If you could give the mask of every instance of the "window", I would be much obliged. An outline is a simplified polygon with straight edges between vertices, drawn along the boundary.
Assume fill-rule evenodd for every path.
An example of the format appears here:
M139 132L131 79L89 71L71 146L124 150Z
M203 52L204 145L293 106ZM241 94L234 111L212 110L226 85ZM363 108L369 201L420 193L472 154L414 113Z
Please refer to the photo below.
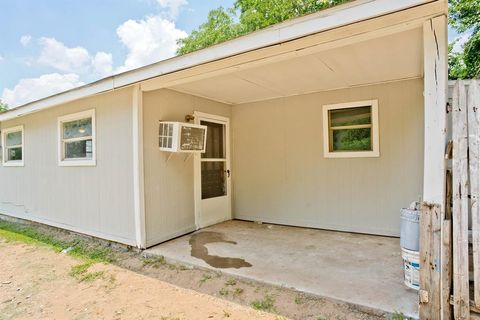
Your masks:
M378 104L377 100L371 100L369 101L363 101L330 105L324 105L323 110L324 136L324 156L330 158L376 157L379 156L378 114Z
M2 157L4 166L24 166L24 130L23 126L14 127L2 130L2 140L3 152Z
M59 142L59 165L64 166L96 166L95 131L95 109L61 117L58 120Z

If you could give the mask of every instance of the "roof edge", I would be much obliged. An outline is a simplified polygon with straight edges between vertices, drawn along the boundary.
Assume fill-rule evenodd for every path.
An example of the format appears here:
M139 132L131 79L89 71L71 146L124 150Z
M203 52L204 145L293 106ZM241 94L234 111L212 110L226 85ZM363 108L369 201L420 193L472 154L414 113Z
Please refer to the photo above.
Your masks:
M79 99L132 85L137 83L167 74L187 69L203 64L289 41L317 33L389 14L432 2L438 2L443 0L357 0L323 10L304 16L288 20L249 34L200 50L185 55L177 56L135 69L101 79L92 83L37 100L8 110L0 114L0 122L9 120L35 112Z

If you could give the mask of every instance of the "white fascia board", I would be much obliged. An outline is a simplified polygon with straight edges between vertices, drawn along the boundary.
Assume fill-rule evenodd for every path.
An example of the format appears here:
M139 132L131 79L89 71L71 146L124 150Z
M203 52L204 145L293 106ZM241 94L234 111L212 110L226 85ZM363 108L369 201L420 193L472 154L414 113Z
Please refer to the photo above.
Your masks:
M113 79L110 77L98 81L81 87L76 88L39 100L11 109L8 111L0 114L0 122L5 121L19 117L45 109L68 102L95 95L96 94L113 90Z
M262 48L280 44L291 40L300 38L313 34L381 16L424 4L444 0L357 0L349 3L281 23L241 37L188 54L175 57L100 80L91 84L77 88L15 108L0 115L0 122L12 119L27 114L85 97L134 84L146 80L240 54Z

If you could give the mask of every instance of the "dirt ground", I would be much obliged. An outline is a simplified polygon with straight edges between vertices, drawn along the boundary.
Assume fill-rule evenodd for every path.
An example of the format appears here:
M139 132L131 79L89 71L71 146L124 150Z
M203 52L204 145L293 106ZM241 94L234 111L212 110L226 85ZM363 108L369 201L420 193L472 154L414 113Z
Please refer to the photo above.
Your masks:
M110 247L115 261L111 264L96 263L86 270L81 270L82 261L63 253L58 253L46 247L5 241L0 236L0 320L13 319L154 319L167 320L200 319L272 319L276 320L291 319L319 320L336 319L386 319L383 315L368 314L368 310L361 310L356 307L318 297L305 295L294 290L233 278L220 273L190 268L180 265L168 265L161 259L151 259L142 257L141 252L120 247ZM77 239L78 235L46 227L44 231L58 238L70 240ZM83 240L98 245L96 241L91 239Z
M7 319L206 319L276 319L274 315L261 312L217 298L185 289L112 265L97 264L89 268L89 273L97 275L94 280L80 281L69 274L72 267L80 263L76 259L64 254L58 254L48 249L10 243L0 240L0 254L2 258L0 272L0 319Z

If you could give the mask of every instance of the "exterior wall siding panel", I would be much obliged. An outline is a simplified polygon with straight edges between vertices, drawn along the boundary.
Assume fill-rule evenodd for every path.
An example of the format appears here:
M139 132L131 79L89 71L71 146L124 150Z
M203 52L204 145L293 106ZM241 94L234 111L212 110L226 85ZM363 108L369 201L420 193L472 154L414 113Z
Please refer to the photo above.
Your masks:
M195 230L194 183L194 157L184 153L175 153L171 155L167 152L159 151L159 120L185 122L185 115L198 111L227 117L231 117L231 107L225 104L166 89L144 92L143 102L144 154L145 188L145 208L147 247L189 232Z
M239 105L232 107L233 149L233 169L232 173L234 189L233 211L236 218L249 220L375 234L399 236L399 209L421 198L423 185L423 83L421 79L371 86L331 91ZM378 98L379 108L380 158L327 159L323 156L322 105L340 103Z
M132 144L132 96L131 89L124 89L80 100L26 116L1 123L2 129L18 125L25 125L24 167L0 167L0 213L48 224L135 246L135 235L133 205ZM58 167L58 140L57 117L91 109L96 111L97 165L92 167Z

